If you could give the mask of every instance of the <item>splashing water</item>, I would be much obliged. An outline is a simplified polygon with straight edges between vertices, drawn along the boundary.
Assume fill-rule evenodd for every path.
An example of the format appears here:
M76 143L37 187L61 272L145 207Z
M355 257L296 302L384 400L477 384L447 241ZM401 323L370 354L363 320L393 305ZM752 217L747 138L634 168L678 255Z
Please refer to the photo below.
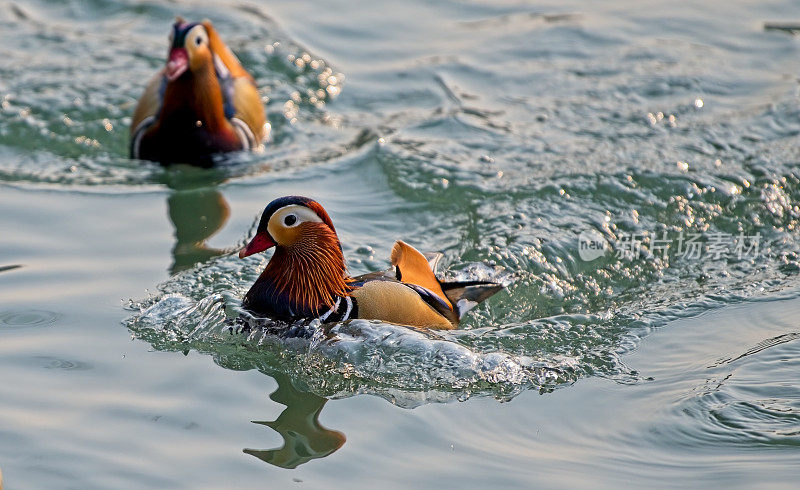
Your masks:
M224 257L212 264L179 274L160 287L161 295L128 306L136 312L126 323L133 333L159 349L180 350L191 348L212 354L217 364L234 369L258 369L267 373L277 371L295 376L317 394L334 398L366 393L378 395L404 407L413 407L423 403L465 399L474 394L491 395L504 401L529 388L548 390L575 379L573 362L566 360L545 360L513 355L498 350L484 351L470 347L463 342L463 331L456 335L364 320L320 325L318 321L306 326L303 338L288 338L272 325L242 329L228 318L238 314L238 299L246 289L248 283L239 281L252 275L252 271L237 275L231 257ZM491 280L509 282L508 274L478 263L456 274L459 280ZM189 289L196 295L196 300L177 292Z

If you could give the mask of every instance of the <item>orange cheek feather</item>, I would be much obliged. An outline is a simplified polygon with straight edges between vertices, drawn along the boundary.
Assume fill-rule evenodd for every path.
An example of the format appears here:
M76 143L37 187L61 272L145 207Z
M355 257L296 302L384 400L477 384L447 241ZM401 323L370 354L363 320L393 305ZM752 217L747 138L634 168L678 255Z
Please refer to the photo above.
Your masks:
M192 71L198 71L208 64L212 63L212 59L211 54L207 46L200 45L202 46L195 46L191 54L189 62Z

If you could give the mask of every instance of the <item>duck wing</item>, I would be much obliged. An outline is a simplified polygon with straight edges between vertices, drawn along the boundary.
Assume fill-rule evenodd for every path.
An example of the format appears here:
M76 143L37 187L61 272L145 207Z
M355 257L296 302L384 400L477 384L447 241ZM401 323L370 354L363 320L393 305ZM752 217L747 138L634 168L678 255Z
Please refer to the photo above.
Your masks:
M205 28L209 37L209 46L214 54L217 74L222 86L226 107L226 116L236 124L237 119L244 124L237 124L245 133L252 146L260 145L267 137L265 111L254 79L242 66L238 59L222 40L210 20L204 20L202 24Z
M397 281L393 269L388 269L383 271L377 271L368 273L352 278L352 285L357 287L362 285L367 282L372 281Z
M422 287L434 294L452 310L452 305L442 289L440 282L436 277L428 259L419 251L402 241L398 240L394 245L391 254L391 263L395 266L396 278L403 283ZM434 259L434 265L438 264L438 259Z
M436 295L422 287L403 283L391 277L379 276L374 280L370 280L360 284L351 294L357 303L357 318L379 320L396 324L438 329L451 329L456 328L457 322L453 322L454 312L441 301ZM447 317L442 313L448 313Z
M464 314L478 304L484 301L504 288L502 284L486 281L470 281L440 282L434 273L443 254L436 252L422 253L402 241L397 241L392 251L392 260L393 268L364 274L353 278L352 286L361 287L372 281L384 281L398 283L414 291L424 303L451 323L456 326Z
M130 146L130 156L133 158L139 158L139 145L142 137L147 129L155 123L162 105L164 92L166 85L166 78L164 77L163 70L159 70L149 81L144 91L137 104L131 123Z
M352 278L353 284L356 285L362 284L368 281L379 280L386 280L397 281L396 271L394 267L381 271L376 271L357 276ZM443 254L438 252L422 252L428 262L432 271L435 273L439 262L443 256Z

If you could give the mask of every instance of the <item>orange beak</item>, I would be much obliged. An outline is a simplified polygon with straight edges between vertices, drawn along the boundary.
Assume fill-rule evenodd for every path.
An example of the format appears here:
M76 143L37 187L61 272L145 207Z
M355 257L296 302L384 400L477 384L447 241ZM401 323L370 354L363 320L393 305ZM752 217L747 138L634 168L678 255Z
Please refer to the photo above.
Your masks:
M256 235L245 248L239 251L239 258L243 258L266 250L276 245L268 233L264 232L256 234Z
M173 81L179 77L188 69L189 61L188 54L185 48L173 48L170 52L166 66L165 73L169 81Z

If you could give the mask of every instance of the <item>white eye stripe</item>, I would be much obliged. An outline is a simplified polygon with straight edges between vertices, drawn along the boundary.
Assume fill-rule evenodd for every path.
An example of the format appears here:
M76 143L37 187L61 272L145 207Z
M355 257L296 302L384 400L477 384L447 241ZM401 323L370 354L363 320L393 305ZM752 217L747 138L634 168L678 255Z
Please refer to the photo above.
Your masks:
M322 221L316 213L307 207L299 205L288 205L275 211L270 219L267 228L271 236L278 239L281 229L293 228L298 226L303 223L310 222L314 222L321 223ZM287 224L286 219L290 216L294 216L295 220L292 224Z
M195 46L199 46L204 42L208 42L208 38L207 33L205 29L202 25L198 25L194 27L187 33L186 38L187 41L194 43Z

